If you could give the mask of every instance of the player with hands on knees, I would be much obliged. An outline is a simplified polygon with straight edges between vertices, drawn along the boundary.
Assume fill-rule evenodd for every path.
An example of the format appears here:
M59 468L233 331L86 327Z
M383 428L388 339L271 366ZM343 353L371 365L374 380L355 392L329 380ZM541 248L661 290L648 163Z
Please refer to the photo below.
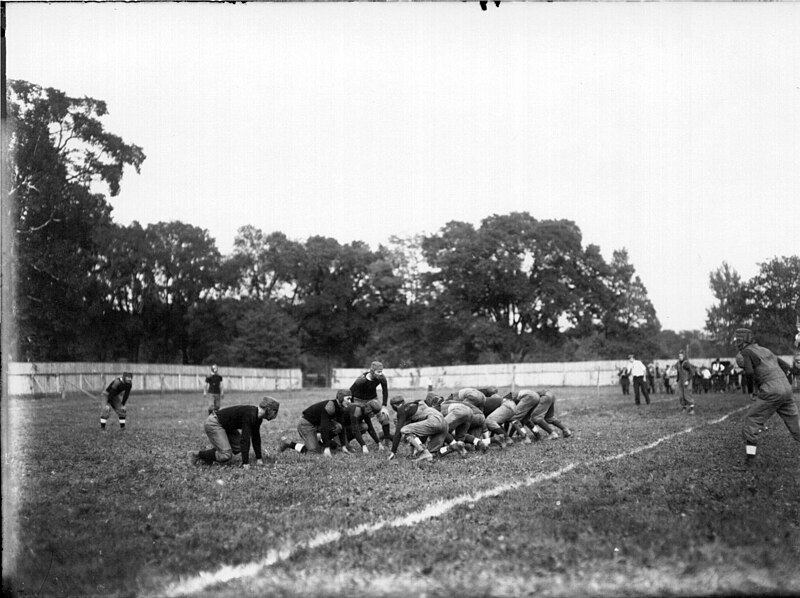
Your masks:
M383 363L374 360L370 365L370 369L356 378L350 388L353 403L366 410L370 402L378 398L377 389L380 385L382 392L382 400L380 408L375 415L381 427L384 440L388 442L390 438L390 414L388 406L388 382L383 373Z
M131 372L123 372L122 376L114 379L106 388L102 393L100 423L101 431L105 431L108 417L112 408L117 415L121 430L125 430L126 420L126 406L132 387L132 378L133 376Z

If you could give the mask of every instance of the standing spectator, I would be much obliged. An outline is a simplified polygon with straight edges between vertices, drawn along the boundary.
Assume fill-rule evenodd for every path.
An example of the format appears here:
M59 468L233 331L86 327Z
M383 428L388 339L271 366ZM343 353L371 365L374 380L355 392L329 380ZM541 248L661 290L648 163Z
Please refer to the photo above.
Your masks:
M735 359L731 367L729 377L729 384L732 389L737 390L741 389L741 383L740 379L743 371L740 365L737 363L738 359ZM738 354L737 358L741 356Z
M223 397L222 382L223 378L218 373L218 366L215 364L211 366L211 374L205 380L205 385L204 396L211 394L213 401L209 408L209 412L219 410L221 406L221 402Z
M125 431L126 421L126 406L132 387L132 372L123 372L122 376L114 379L106 388L102 393L100 423L101 431L105 431L107 420L112 408L117 415L119 421L120 429Z
M665 394L673 394L672 380L674 377L671 373L675 371L670 363L664 366L662 375L663 379L664 390Z
M640 392L642 393L648 405L650 404L650 399L647 387L645 384L646 368L644 364L639 360L635 359L635 356L632 354L628 356L629 362L629 366L628 367L633 380L634 398L636 405L640 405Z
M778 358L769 350L756 343L750 330L743 328L734 332L733 341L742 356L745 371L752 375L757 391L755 401L746 414L743 426L743 435L746 445L746 463L751 463L756 457L758 436L767 420L776 413L781 417L794 440L800 443L800 413L792 395L792 388L787 377L791 367Z
M382 390L382 401L380 411L376 414L378 421L381 426L384 438L388 443L390 436L390 416L387 405L388 397L388 384L383 372L383 364L378 361L373 361L370 366L370 370L360 375L353 383L350 388L352 395L352 402L357 405L365 408L369 402L377 398L377 387L380 386Z
M433 459L432 452L438 451L442 446L448 432L448 426L443 415L435 409L420 401L407 401L401 396L396 396L391 399L390 404L397 414L397 421L390 453L389 460L395 459L401 439L405 439L413 448L419 461L429 461ZM423 439L427 439L427 446L423 445Z
M708 394L711 389L711 383L712 373L709 367L703 364L700 369L701 381L702 389L704 394Z
M241 460L243 469L249 469L250 446L252 442L256 460L258 466L269 456L262 452L260 429L263 420L271 421L277 416L279 409L278 401L268 396L263 398L257 407L252 405L238 405L220 409L209 414L204 425L205 432L211 442L213 448L197 452L193 451L189 453L190 462L195 466L198 462L209 463L228 463L234 455L241 453Z
M331 449L336 443L336 437L341 437L341 446L346 447L343 424L344 414L350 402L350 391L342 389L337 392L335 399L324 400L311 405L304 410L297 427L297 431L303 442L293 442L282 436L277 447L281 453L290 448L299 453L304 454L309 451L316 453L321 453L326 457L331 457Z
M686 358L685 351L680 350L678 356L678 360L674 366L677 373L676 386L680 404L683 410L688 410L689 415L694 415L694 403L692 391L692 384L696 373L696 369Z
M674 363L670 363L668 367L668 376L670 385L672 390L671 394L674 394L674 391L677 386L677 380L678 376L677 369Z
M629 395L630 379L630 372L627 365L622 367L618 369L618 374L623 395Z
M656 390L656 386L657 370L655 363L651 361L646 367L646 371L647 385L649 392L655 394Z
M711 385L713 392L724 392L725 387L724 382L724 366L718 356L711 364L710 368L711 378Z

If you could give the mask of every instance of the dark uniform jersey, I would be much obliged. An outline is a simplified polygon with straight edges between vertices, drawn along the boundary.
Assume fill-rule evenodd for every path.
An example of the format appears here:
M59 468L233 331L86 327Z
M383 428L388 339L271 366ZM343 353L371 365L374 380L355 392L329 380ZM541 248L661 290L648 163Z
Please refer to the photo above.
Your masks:
M257 459L262 459L262 453L260 431L260 427L263 420L258 415L258 407L250 405L237 405L218 410L216 414L219 424L228 432L241 431L240 446L243 466L249 463L249 456L251 441Z
M219 374L214 374L205 378L205 382L209 385L208 391L212 394L221 394L221 383L223 379Z
M344 418L341 407L336 400L325 400L311 405L302 412L302 416L318 430L322 436L323 446L329 447L332 435L333 422L342 422ZM327 407L332 404L334 413L330 414Z
M365 372L357 378L350 388L353 398L366 401L377 398L377 387L380 385L382 389L382 404L386 407L388 400L388 386L386 378L382 375L371 380L366 377L369 372Z
M125 405L128 399L132 387L132 383L126 382L120 377L118 377L111 382L106 389L108 399L111 399L121 394L122 394L122 405Z

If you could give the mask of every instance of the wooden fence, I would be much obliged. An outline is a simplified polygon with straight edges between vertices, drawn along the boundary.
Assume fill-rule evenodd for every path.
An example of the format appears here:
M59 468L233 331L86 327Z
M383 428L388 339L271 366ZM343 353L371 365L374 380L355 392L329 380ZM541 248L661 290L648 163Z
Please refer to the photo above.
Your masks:
M624 359L614 361L500 364L448 366L413 368L385 368L384 373L388 380L390 389L415 390L427 389L429 385L436 389L447 389L494 386L511 389L573 386L582 387L610 386L619 384L618 370L628 362ZM348 388L356 378L367 369L351 369L335 368L332 373L332 388ZM697 367L703 365L710 366L712 359L689 359ZM667 364L674 364L677 360L655 360L661 372ZM782 356L787 363L792 363L792 356Z
M8 367L8 391L11 396L65 396L69 394L81 393L97 397L112 379L121 375L124 370L133 373L133 393L202 392L205 387L205 379L210 373L209 366L192 366L148 364L102 363L31 363L11 362ZM298 389L302 388L302 374L300 369L275 369L229 368L220 366L219 373L223 378L224 392L255 392Z

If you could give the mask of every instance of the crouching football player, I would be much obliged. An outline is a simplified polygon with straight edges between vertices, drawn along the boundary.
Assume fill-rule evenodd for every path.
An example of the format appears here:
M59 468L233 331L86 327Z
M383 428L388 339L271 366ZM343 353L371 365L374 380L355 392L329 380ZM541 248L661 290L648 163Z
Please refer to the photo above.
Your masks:
M556 417L555 410L555 395L549 390L538 391L539 401L531 412L527 423L533 430L537 437L541 437L544 439L555 439L560 438L558 434L553 428L555 427L560 429L564 438L570 437L573 433Z
M279 402L271 397L264 397L257 407L252 405L238 405L224 408L209 414L205 423L204 428L213 448L197 452L189 452L190 463L228 463L234 455L241 453L242 467L249 470L250 446L251 442L255 453L256 464L260 465L267 456L262 451L260 429L263 420L271 421L278 415Z
M444 417L440 412L421 401L412 401L406 402L403 396L395 396L390 401L391 408L397 413L397 422L393 439L389 460L395 459L401 439L406 440L419 455L416 460L429 461L433 459L432 453L441 448L447 433L448 427ZM427 438L427 447L423 443L421 438Z
M285 437L280 438L278 447L281 452L291 448L302 455L308 452L321 453L326 457L331 457L333 448L341 444L344 451L348 452L345 447L344 428L341 422L344 418L346 410L350 402L350 390L338 390L335 398L318 402L311 405L304 410L297 427L297 431L303 442L294 442Z

